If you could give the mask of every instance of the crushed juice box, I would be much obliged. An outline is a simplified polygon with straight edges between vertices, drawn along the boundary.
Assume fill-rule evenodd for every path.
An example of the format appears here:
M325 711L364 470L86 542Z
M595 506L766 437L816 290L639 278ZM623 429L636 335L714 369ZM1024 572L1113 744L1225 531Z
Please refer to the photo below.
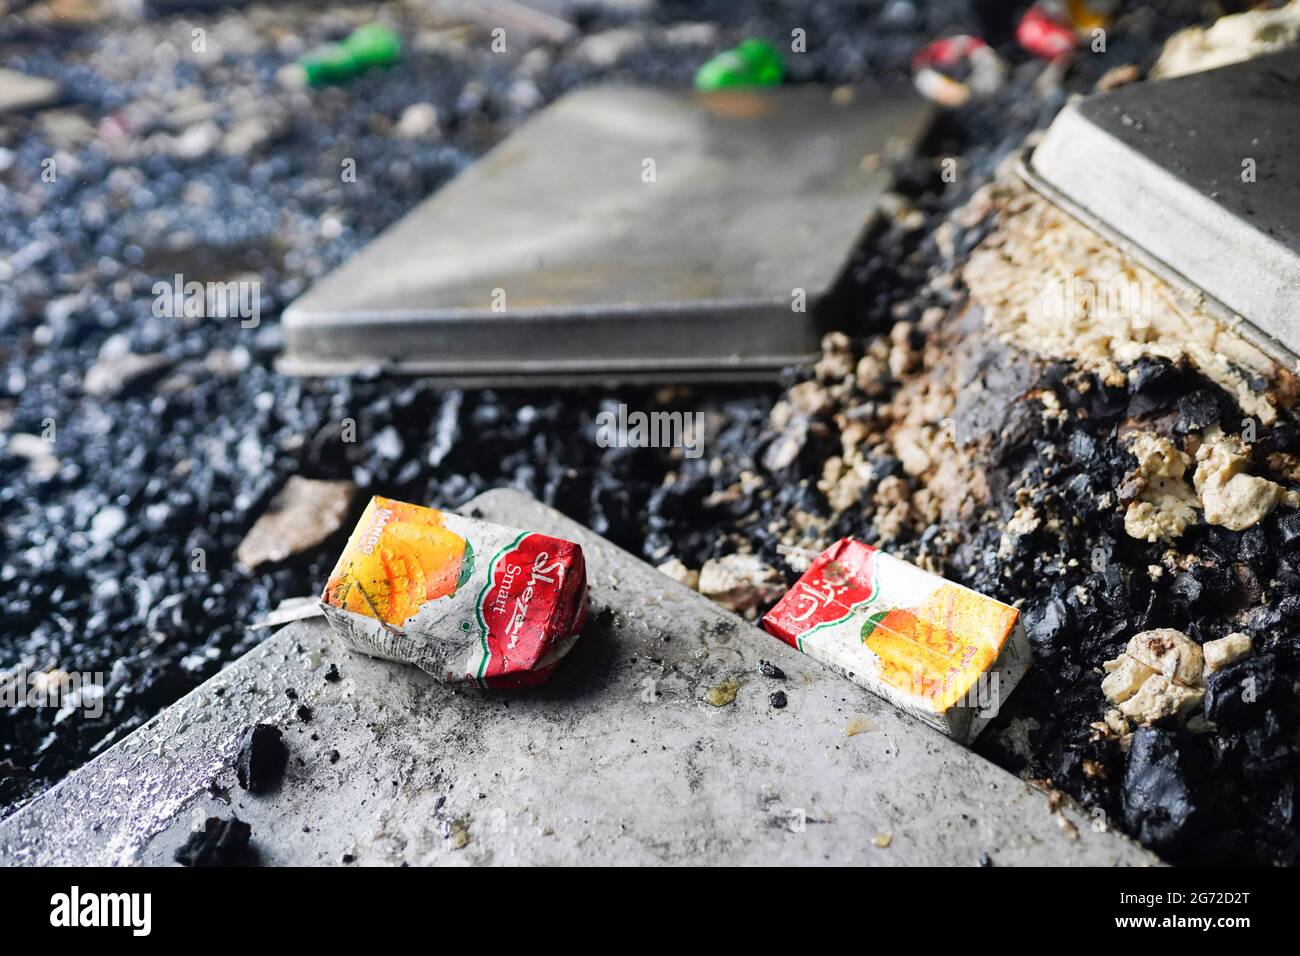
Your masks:
M584 556L579 545L536 532L523 531L377 496L370 500L325 586L320 604L333 629L348 646L371 656L414 664L444 683L471 681L485 687L523 687L543 683L580 636L588 605Z
M839 671L849 679L963 744L975 738L1031 665L1031 655L1017 609L937 576L853 539L845 537L818 556L795 585L762 620L765 629L788 644Z

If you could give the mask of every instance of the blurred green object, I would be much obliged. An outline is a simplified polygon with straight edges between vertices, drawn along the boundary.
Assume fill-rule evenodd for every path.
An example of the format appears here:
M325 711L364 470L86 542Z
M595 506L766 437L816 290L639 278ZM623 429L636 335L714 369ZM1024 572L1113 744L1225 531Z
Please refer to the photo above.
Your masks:
M307 85L315 87L347 81L373 67L393 65L401 58L401 41L394 31L381 25L372 23L360 27L340 43L326 45L302 57L297 64Z
M748 86L776 86L782 82L784 75L784 65L780 54L773 45L762 39L748 38L732 49L719 53L700 67L695 76L695 88L705 91Z

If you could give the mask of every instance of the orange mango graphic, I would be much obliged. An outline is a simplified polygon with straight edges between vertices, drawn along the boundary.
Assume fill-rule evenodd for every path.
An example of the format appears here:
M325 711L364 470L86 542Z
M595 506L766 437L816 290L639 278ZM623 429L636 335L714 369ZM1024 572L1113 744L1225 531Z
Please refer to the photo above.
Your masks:
M1016 610L972 591L945 583L935 590L918 609L895 609L871 616L863 629L863 640L880 660L884 679L893 686L929 700L937 713L945 712L965 695L978 676L992 665L1017 619ZM987 639L967 638L960 635L987 635Z
M375 496L361 518L327 584L324 599L329 605L377 619L395 627L404 624L427 602L452 595L473 569L473 550L464 538L445 527L444 516L439 511Z

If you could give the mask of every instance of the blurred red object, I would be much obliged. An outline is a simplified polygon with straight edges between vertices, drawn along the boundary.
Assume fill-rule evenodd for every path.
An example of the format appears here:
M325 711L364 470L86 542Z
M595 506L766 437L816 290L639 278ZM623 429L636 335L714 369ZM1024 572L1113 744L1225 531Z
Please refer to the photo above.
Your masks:
M1017 27L1016 36L1018 42L1025 50L1034 55L1046 59L1053 59L1074 49L1078 41L1078 37L1072 25L1055 18L1037 5L1027 11Z
M974 51L987 46L984 40L970 35L962 34L936 40L928 44L914 56L912 63L914 69L936 66L952 66L970 55Z
M928 44L913 57L912 64L915 85L919 91L929 99L946 107L962 106L973 95L988 95L996 91L1005 80L1006 68L1000 57L983 39L972 35L960 34L936 40Z

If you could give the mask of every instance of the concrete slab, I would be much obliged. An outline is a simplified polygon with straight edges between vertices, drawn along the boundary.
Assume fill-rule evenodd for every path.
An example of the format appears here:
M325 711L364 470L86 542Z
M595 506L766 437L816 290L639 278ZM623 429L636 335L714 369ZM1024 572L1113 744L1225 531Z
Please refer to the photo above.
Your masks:
M360 864L976 864L984 853L998 864L1154 864L1156 859L1118 833L1098 831L1075 809L1052 810L1047 797L551 510L513 491L495 491L472 501L468 513L576 539L587 552L593 624L548 685L512 694L440 686L415 669L354 655L342 649L322 622L293 623L56 787L0 824L0 862L7 864L166 864L195 821L232 812L248 822L264 863L333 865L349 854ZM236 787L233 761L240 731L257 720L282 726L292 756L283 786L273 794L253 797ZM718 708L704 702L706 691L727 679L741 684L734 702ZM757 673L760 657L775 661L789 677L778 682ZM308 724L295 718L287 687L314 711ZM773 690L785 689L790 705L778 711L768 704ZM329 664L337 664L341 680L326 680Z
M544 110L291 305L282 316L287 349L279 367L290 374L335 374L372 366L441 377L464 384L614 383L766 379L819 353L818 304L830 293L892 180L887 157L911 151L929 126L934 108L911 91L838 102L827 88L803 87L705 93L610 87L587 88L568 94Z
M1124 87L1071 103L1057 117L1025 167L1030 182L1090 226L1124 246L1163 277L1201 297L1224 322L1237 328L1285 365L1296 365L1300 344L1300 317L1293 306L1300 296L1300 188L1291 174L1292 158L1300 147L1300 49L1293 49L1215 70Z

